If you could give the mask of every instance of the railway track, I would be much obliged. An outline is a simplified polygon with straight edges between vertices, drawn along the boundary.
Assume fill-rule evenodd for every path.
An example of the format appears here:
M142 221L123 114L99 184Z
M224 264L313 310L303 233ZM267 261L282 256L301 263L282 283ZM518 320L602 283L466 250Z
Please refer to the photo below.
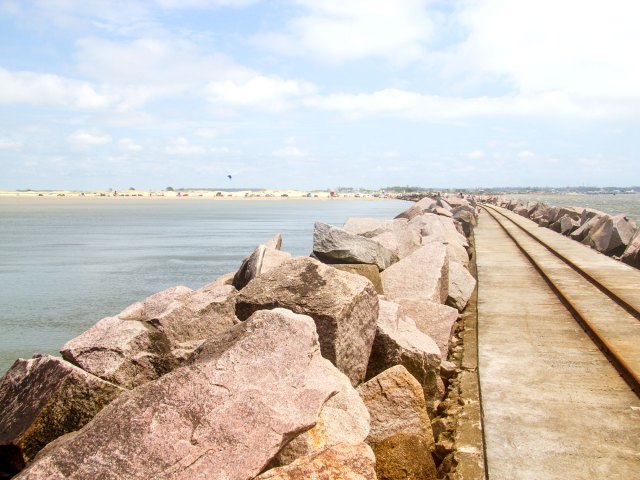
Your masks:
M484 205L474 232L478 281L478 370L484 439L486 475L489 480L542 479L640 479L640 401L638 375L640 368L640 323L636 306L640 295L640 272L508 211Z
M640 271L596 252L585 246L547 229L539 227L534 223L508 210L483 204L484 210L496 220L507 234L532 263L600 349L606 355L636 394L640 397Z

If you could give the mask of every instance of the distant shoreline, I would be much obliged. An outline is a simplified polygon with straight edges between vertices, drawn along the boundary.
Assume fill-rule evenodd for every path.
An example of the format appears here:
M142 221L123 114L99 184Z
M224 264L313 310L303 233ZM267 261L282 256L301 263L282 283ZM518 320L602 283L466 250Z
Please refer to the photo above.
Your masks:
M147 190L99 191L84 192L63 190L51 191L16 191L0 190L0 198L110 198L137 198L156 199L163 198L183 200L188 199L213 199L217 200L234 199L263 199L268 200L289 198L311 200L316 199L366 199L377 200L391 198L391 196L366 193L347 193L323 191L316 191L290 190L251 190L229 191L221 190L217 191L205 190L173 191Z

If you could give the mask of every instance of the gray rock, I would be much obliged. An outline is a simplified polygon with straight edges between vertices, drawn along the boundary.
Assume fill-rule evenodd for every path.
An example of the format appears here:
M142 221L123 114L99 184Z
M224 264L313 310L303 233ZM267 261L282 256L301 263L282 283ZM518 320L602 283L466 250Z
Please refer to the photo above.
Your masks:
M438 345L427 335L418 329L413 319L409 317L400 305L381 299L377 330L367 370L366 378L370 379L390 368L397 365L403 365L418 381L422 387L425 398L430 405L439 398L438 385L438 379L441 361L441 354Z
M468 237L470 236L474 228L477 224L477 216L474 209L472 207L464 206L458 206L460 207L455 207L452 211L454 219L460 223L463 229L465 236Z
M585 224L585 223L595 217L600 217L606 215L605 213L598 210L593 209L589 208L584 208L580 216L580 224L581 226Z
M376 480L375 465L376 460L373 452L369 446L363 443L342 443L325 448L320 452L299 459L289 465L269 470L256 478L256 480L368 480Z
M95 479L110 480L160 478L172 480L177 479L211 478L240 479L253 478L261 472L285 443L314 425L323 405L338 389L330 373L334 369L320 354L314 323L310 318L281 309L258 312L248 321L238 325L200 347L189 364L121 396L105 408L85 427L69 438L63 437L41 454L17 479L67 478L73 480Z
M314 230L313 245L313 253L320 259L329 263L364 263L376 265L380 271L384 270L397 260L397 256L390 250L373 240L349 233L342 229L316 221Z
M459 232L453 219L433 214L424 214L410 220L408 225L421 235L424 241L437 241L443 243L449 243L461 245L465 248L469 246L468 242L464 235Z
M608 217L605 213L601 216L595 216L589 219L578 228L569 235L571 239L578 241L583 242L587 237L593 228L595 230L601 223L606 221Z
M391 231L385 232L371 238L395 253L398 259L404 258L412 253L421 246L421 238L418 232L408 226L407 220L394 220Z
M275 463L279 465L287 465L299 458L316 453L328 447L342 442L359 443L363 442L370 432L370 420L369 413L360 396L346 376L334 368L331 375L339 388L339 392L325 403L315 426L309 430L297 436L278 453Z
M420 300L413 298L400 298L395 301L402 306L404 310L415 322L418 329L433 339L438 346L441 352L441 358L444 360L448 358L452 336L455 330L456 322L459 317L458 311L454 308L436 303Z
M239 319L244 320L257 310L278 307L288 308L293 311L311 316L316 323L323 355L334 363L339 370L346 374L355 386L363 380L375 333L378 313L378 299L371 282L360 276L340 271L310 258L300 257L289 260L251 282L236 297L236 313Z
M61 436L81 428L87 423L104 407L126 390L104 381L58 358L48 355L42 355L28 360L18 359L6 373L0 382L0 464L0 471L16 475L47 444Z
M385 295L392 300L404 297L411 297L444 304L448 295L448 281L449 259L446 246L438 243L431 243L422 247L384 271L381 275Z
M417 216L421 215L422 214L424 210L420 207L415 204L410 207L396 216L395 219L406 219L410 220Z
M448 280L449 280L447 304L455 308L459 311L464 310L476 286L476 280L463 265L457 262L450 262Z
M389 369L360 386L358 390L370 412L371 418L371 431L366 441L372 448L376 457L376 472L380 478L405 478L436 479L436 469L431 453L434 449L434 440L422 390L415 378L401 365Z

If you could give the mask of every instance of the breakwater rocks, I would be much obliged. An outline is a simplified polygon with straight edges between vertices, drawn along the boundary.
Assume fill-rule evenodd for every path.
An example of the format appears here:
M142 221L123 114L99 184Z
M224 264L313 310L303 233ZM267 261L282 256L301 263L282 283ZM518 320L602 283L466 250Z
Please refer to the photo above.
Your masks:
M447 389L453 387L459 366L449 361L460 357L456 327L476 285L470 272L469 237L477 218L474 200L456 197L422 199L392 220L351 218L341 227L316 223L311 257L295 257L283 251L279 235L247 256L238 269L195 291L181 286L159 292L98 323L60 348L62 357L42 355L17 360L0 382L0 472L7 479L138 479L154 477L170 479L218 478L233 479L415 479L455 478L455 446L451 414L458 400L446 399Z
M636 268L640 268L640 230L636 224L624 215L610 215L594 209L569 206L556 207L537 202L525 202L518 200L499 197L482 198L484 202L505 208L533 221L542 227L546 227L572 239L582 243L604 254L618 259Z

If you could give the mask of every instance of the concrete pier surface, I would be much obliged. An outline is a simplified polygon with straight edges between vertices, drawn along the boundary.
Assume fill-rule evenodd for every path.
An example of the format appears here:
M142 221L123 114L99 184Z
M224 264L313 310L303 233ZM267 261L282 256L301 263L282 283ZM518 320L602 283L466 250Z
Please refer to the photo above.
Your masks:
M640 479L640 400L605 356L592 341L538 271L495 219L483 211L475 233L478 276L478 325L479 365L488 475L489 479Z

